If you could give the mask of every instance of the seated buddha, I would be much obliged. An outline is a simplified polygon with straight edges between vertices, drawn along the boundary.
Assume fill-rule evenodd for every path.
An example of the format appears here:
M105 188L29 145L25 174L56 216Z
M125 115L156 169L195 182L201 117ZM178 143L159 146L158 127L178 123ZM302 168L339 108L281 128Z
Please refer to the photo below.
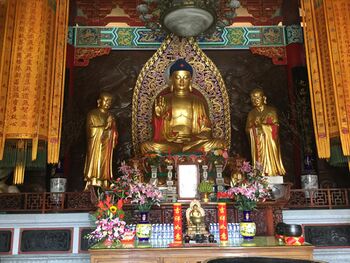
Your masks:
M154 106L153 121L153 140L141 143L141 150L142 154L151 152L164 153L197 152L207 152L213 149L221 149L226 148L225 142L220 139L212 138L212 131L208 111L208 107L205 101L200 97L192 92L192 82L193 68L183 59L178 59L170 68L170 81L171 79L170 93L156 98Z
M193 240L194 235L201 234L207 235L209 234L206 228L204 220L205 216L205 212L200 203L198 200L192 200L190 204L189 208L186 209L186 224L187 226L186 235L190 236Z

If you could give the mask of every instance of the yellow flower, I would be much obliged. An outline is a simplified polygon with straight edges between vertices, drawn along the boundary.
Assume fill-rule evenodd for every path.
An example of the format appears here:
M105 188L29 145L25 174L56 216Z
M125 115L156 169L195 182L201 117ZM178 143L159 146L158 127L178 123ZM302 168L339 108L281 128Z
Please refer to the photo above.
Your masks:
M108 209L112 212L111 213L115 214L117 211L117 207L113 205Z

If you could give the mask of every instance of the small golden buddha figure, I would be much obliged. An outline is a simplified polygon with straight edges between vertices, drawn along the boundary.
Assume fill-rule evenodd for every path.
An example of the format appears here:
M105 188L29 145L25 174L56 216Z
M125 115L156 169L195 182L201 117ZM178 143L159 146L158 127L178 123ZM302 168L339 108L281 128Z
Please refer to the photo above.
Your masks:
M233 157L229 157L227 164L228 169L226 169L230 172L225 177L225 184L230 186L233 187L238 185L241 181L243 177L242 174L241 169L243 164L243 160L244 161L246 160L238 155L237 155Z
M101 186L108 187L108 181L113 178L112 171L112 163L113 149L117 143L118 134L116 128L116 123L114 117L109 111L112 104L112 95L106 92L102 92L97 101L98 107L90 111L87 116L86 126L87 132L87 150L84 171L84 179L86 183L85 191L90 185L95 186Z
M201 98L192 92L192 80L193 68L183 59L179 59L171 66L170 70L171 82L170 93L164 96L160 96L156 99L154 107L153 126L153 140L145 142L141 144L141 151L143 154L153 152L168 153L208 151L219 148L226 148L224 141L212 137L211 125L208 113L208 108L206 102Z
M193 239L194 235L200 234L208 235L208 231L206 230L204 221L205 215L204 209L201 206L200 202L197 200L195 200L191 201L190 206L186 211L187 230L186 233L188 235Z
M265 175L272 176L284 175L286 173L282 161L279 140L279 125L277 112L275 108L267 105L266 98L262 89L254 89L250 94L252 105L255 107L249 112L246 124L246 131L250 139L252 160L254 167L257 162L261 164L264 170Z

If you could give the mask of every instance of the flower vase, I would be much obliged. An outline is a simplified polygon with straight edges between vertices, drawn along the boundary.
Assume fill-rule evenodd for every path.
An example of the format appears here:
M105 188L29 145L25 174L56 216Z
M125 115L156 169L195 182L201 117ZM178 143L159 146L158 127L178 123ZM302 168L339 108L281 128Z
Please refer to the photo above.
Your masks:
M253 239L256 233L256 225L251 219L251 211L243 211L243 219L240 223L240 234L242 235L243 239L248 241Z
M151 236L151 232L152 228L151 224L150 224L148 219L149 213L149 211L141 211L140 213L140 217L141 217L140 221L136 226L136 235L138 239L139 242L148 242Z

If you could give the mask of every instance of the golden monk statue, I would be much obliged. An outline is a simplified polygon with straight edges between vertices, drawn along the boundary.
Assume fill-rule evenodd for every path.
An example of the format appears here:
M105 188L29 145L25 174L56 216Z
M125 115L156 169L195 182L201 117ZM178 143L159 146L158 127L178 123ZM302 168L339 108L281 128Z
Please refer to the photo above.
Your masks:
M208 107L204 100L198 96L192 93L192 80L193 68L183 59L179 59L170 67L171 85L170 89L171 93L161 96L156 99L154 107L153 128L153 141L148 141L141 144L141 153L157 152L162 153L170 153L208 151L219 148L223 149L227 145L220 139L212 138L212 134L211 125L208 113Z
M87 151L84 170L84 179L86 183L85 191L90 185L95 186L101 186L108 187L108 183L112 178L112 163L113 149L116 145L118 136L115 119L109 111L112 103L112 95L106 92L102 92L97 100L98 108L90 111L87 116L86 129L87 127Z
M249 112L246 124L246 131L250 139L252 160L255 167L257 162L261 164L264 170L265 175L272 176L283 175L286 173L282 162L279 140L279 125L277 112L275 108L267 105L266 97L261 89L254 89L250 94L252 105L255 107Z

